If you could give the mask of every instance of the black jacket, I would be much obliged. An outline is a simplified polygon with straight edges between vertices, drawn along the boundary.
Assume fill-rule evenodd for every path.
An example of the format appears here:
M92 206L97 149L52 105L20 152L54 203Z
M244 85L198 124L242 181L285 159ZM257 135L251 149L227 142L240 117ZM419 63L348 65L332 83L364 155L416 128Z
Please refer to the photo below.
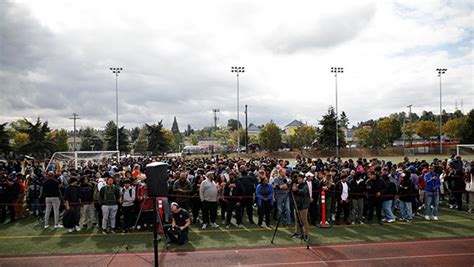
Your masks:
M364 180L362 178L358 184L356 180L357 179L352 179L350 183L349 184L349 197L352 199L360 199L365 197L366 189L366 184Z
M43 192L42 196L43 198L52 197L60 197L59 183L56 179L52 179L48 178L43 184Z
M244 196L245 190L244 186L239 178L226 183L224 190L224 195L225 199L229 202L240 202L242 198L240 197Z
M252 196L255 192L257 182L256 178L249 175L248 175L238 178L238 180L240 180L244 188L244 195L247 196Z
M306 182L302 182L304 183L298 184L296 186L296 191L293 191L293 194L298 210L301 210L309 208L310 203L310 199L309 190L307 185Z
M81 202L84 204L89 204L93 203L94 191L94 186L91 184L81 184L80 188L79 186Z
M378 197L376 195L377 193L381 193L382 194L385 189L385 182L379 178L373 179L375 180L369 179L367 182L367 186L368 198L374 198Z
M74 206L80 205L80 190L79 186L75 185L70 185L65 189L64 200L69 202L69 205Z
M387 179L388 180L384 180L386 186L384 192L382 193L382 197L383 201L392 200L394 200L396 195L397 195L397 188L396 184Z
M412 202L414 199L415 195L415 189L414 185L409 177L404 177L399 186L399 197L400 201L407 202Z

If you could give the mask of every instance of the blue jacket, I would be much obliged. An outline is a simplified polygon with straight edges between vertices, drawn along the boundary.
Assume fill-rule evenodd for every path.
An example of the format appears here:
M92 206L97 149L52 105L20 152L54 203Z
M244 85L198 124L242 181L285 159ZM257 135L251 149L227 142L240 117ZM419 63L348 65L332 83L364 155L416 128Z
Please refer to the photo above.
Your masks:
M439 175L435 173L427 172L424 177L426 186L425 190L427 191L425 192L439 192L440 188L440 182ZM436 179L432 179L435 177L436 177Z
M269 201L270 201L273 206L273 191L274 193L273 187L269 184L268 183L265 187L261 184L259 184L256 189L256 193L258 205L261 206L262 204L263 199L265 198ZM262 192L265 192L264 195L262 195Z

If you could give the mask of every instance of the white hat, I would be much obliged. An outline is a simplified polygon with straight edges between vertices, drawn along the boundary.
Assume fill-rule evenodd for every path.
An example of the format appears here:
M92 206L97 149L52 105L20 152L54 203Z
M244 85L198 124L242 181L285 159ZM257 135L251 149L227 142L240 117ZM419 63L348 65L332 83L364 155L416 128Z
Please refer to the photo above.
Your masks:
M306 177L311 176L309 177L314 177L314 174L310 172L308 172L305 174Z

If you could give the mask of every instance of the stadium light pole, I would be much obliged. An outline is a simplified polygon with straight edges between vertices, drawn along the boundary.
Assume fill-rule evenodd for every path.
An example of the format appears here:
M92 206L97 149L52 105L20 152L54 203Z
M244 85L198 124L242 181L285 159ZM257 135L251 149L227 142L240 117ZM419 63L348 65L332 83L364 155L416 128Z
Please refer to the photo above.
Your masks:
M438 74L439 79L439 83L440 101L440 108L439 127L439 142L440 156L442 153L442 78L441 78L443 73L444 75L447 70L446 68L437 68L436 70Z
M237 146L238 156L240 159L240 134L239 130L240 130L239 111L239 79L240 73L244 73L245 71L245 67L238 67L234 66L232 67L231 68L231 72L235 72L236 73L237 83Z
M118 74L124 69L120 67L118 68L110 68L110 69L114 75L115 73L116 81L116 143L117 157L117 161L119 161L120 152L119 149L119 130L118 111Z
M335 87L336 105L336 157L339 158L339 143L338 128L339 130L338 123L338 94L337 79L338 73L343 73L343 67L331 67L331 73L334 73L335 79Z

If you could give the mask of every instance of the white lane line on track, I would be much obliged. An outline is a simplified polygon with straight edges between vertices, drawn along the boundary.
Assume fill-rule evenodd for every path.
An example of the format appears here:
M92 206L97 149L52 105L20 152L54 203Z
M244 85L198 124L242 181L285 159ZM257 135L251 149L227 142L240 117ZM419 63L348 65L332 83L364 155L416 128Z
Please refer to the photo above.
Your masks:
M407 240L401 241L379 242L369 243L364 243L331 245L311 246L312 249L331 248L335 248L361 246L369 246L392 245L408 243L412 244L429 243L436 243L459 242L460 240L467 241L473 241L474 243L474 238L463 238L461 239L449 239L445 240L441 239L429 240L419 240L411 241ZM243 248L238 250L233 249L229 250L210 250L188 251L168 251L164 253L171 254L178 254L182 255L187 254L201 254L230 252L235 251L235 252L258 251L278 251L285 250L285 251L299 249L303 247L295 246L288 247L281 247L273 248L269 247L265 248L249 248L247 249ZM73 255L30 256L14 257L0 257L0 259L33 258L47 258L70 257L98 257L112 254L93 254L77 255L73 254ZM146 256L152 254L151 252L147 253L121 253L117 256L124 255L135 255Z

